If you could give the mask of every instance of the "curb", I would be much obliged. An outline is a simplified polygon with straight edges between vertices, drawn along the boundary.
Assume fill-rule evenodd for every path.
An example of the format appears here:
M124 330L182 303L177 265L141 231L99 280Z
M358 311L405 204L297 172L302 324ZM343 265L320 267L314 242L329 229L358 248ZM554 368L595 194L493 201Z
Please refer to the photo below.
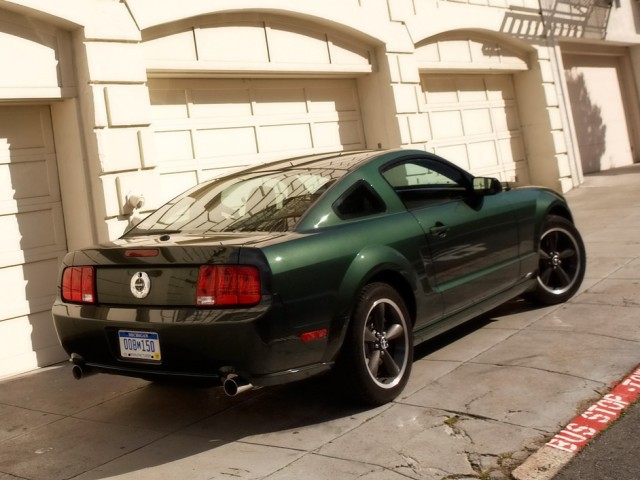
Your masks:
M640 366L638 366L609 392L579 415L572 420L558 433L521 465L512 472L512 477L516 480L550 480L583 448L599 433L610 426L613 422L619 418L623 411L640 397Z

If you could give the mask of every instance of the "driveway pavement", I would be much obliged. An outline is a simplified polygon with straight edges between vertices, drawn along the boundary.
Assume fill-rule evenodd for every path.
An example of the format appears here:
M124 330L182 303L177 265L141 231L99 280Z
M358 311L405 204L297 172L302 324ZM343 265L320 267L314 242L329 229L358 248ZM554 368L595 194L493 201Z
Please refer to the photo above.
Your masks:
M191 389L148 383L140 380L98 375L75 381L67 363L0 381L0 480L117 479L299 479L312 480L501 479L612 385L640 363L640 164L629 168L591 176L568 196L587 246L588 269L581 293L565 305L541 308L524 301L515 301L427 345L418 348L412 376L406 391L393 403L371 410L356 409L331 392L324 378L277 388L253 391L234 398L226 398L219 389Z

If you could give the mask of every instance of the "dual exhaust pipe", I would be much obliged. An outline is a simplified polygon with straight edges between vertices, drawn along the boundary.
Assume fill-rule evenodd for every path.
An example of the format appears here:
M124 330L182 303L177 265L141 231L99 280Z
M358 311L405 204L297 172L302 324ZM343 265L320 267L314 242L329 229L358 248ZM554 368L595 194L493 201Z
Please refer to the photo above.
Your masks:
M255 388L254 386L242 378L235 374L228 374L223 377L222 387L226 395L230 397L234 397L240 394ZM92 369L75 363L72 368L72 375L77 381L97 373Z
M222 386L224 391L227 396L232 397L244 392L254 389L255 387L242 378L235 374L229 374L224 377Z
M77 380L80 380L87 377L95 374L96 372L90 368L78 364L74 364L72 368L72 373L73 377Z

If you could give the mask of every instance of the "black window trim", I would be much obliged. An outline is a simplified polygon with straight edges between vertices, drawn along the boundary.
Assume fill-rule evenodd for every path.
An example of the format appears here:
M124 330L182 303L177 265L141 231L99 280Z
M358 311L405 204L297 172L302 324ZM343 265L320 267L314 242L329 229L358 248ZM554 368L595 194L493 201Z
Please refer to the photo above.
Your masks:
M332 203L332 209L337 216L342 220L350 220L369 217L387 212L388 208L385 201L383 199L373 187L368 182L363 179L360 179L355 182L337 199ZM339 207L344 200L359 188L364 187L379 203L382 209L374 212L360 214L346 215L340 212Z

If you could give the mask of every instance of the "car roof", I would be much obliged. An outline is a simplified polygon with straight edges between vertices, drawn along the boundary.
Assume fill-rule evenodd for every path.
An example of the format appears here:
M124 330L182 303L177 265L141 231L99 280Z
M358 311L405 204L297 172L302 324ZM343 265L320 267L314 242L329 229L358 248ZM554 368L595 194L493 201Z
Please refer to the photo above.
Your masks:
M363 150L365 151L354 151L322 154L310 155L270 162L254 166L244 169L238 173L280 171L292 169L305 168L323 169L328 168L339 170L352 171L376 157L387 152L385 151Z

